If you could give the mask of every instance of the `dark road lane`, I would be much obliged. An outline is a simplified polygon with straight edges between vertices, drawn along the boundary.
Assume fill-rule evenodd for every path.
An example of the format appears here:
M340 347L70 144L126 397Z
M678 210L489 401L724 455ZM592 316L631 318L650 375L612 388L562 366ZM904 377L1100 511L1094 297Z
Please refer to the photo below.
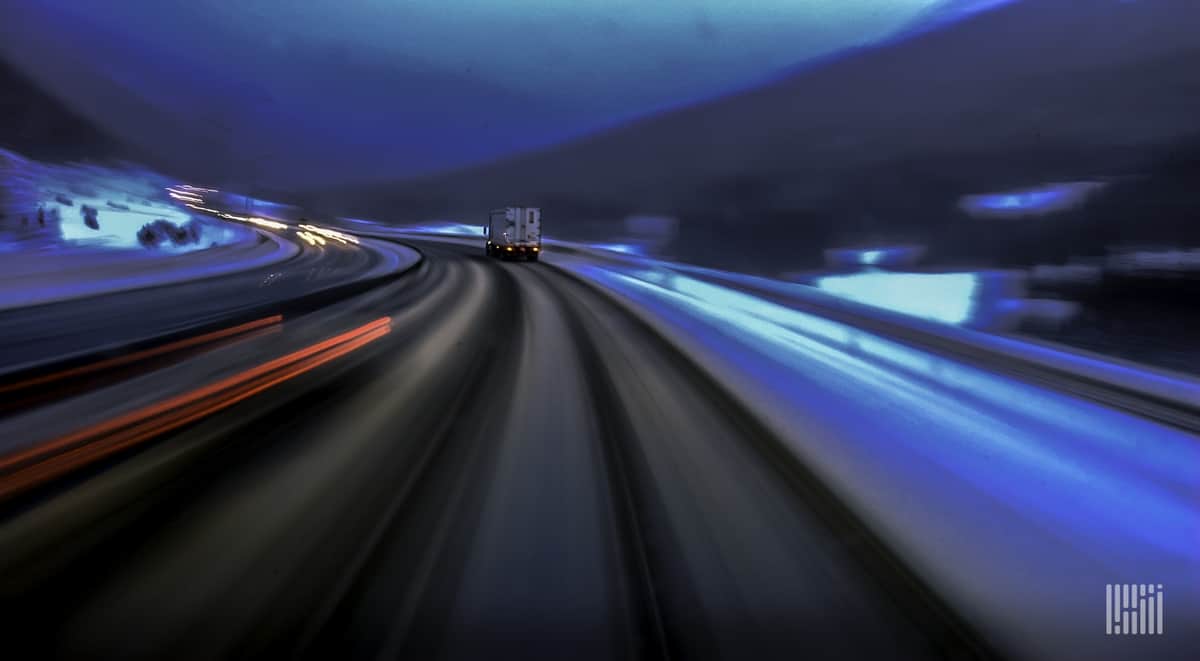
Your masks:
M401 280L371 291L363 316L391 315L391 333L346 358L256 396L9 512L0 529L0 593L14 639L39 641L50 654L107 658L216 658L283 654L319 658L911 658L988 656L990 651L718 385L634 317L596 291L547 265L492 262L471 249L425 244L426 263Z
M179 283L151 286L0 311L0 379L31 366L62 361L107 350L114 354L133 345L198 329L228 325L231 319L241 321L284 311L313 309L315 302L326 304L357 289L403 270L409 258L405 249L379 241L358 245L299 246L297 254L271 265Z

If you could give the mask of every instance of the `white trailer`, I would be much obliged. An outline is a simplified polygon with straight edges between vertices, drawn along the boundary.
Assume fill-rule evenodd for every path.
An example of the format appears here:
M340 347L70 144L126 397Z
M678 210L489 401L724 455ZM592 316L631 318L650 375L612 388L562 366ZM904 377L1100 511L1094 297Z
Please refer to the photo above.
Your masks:
M541 251L541 209L532 207L507 207L493 210L489 213L488 223L484 227L484 234L486 238L486 255L504 258L520 258L536 262Z

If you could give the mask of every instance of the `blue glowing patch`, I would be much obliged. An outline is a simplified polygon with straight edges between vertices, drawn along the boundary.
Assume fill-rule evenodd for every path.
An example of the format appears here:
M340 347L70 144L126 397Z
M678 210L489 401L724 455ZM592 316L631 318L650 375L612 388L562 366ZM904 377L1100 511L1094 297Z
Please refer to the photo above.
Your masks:
M982 217L1018 217L1049 214L1078 206L1094 193L1103 188L1105 184L1098 182L1070 182L1049 184L1034 188L1014 191L969 195L960 200L960 208L973 216Z
M868 251L864 251L860 256L860 262L865 265L875 265L882 259L885 253L880 250L870 250Z
M918 317L951 324L963 324L970 320L975 306L979 283L978 275L971 273L954 273L936 274L870 272L848 275L823 277L817 280L817 286L824 291L846 299Z
M979 206L986 209L1039 209L1047 207L1061 201L1066 194L1062 189L1049 190L987 196L980 200Z
M925 254L925 246L917 245L896 245L867 248L831 248L824 251L827 264L835 269L842 269L866 266L884 267L895 269L903 269L911 266L920 260Z
M483 224L467 224L455 222L435 222L421 225L407 226L402 229L412 232L452 236L467 236L482 237L484 234Z
M641 246L631 244L611 243L605 243L603 244L590 244L592 248L634 255L642 255L644 252Z

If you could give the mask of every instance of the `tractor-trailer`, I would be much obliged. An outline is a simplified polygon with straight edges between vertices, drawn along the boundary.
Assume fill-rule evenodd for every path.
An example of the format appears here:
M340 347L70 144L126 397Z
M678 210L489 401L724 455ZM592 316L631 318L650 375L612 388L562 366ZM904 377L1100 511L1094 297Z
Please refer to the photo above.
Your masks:
M541 209L532 207L507 207L493 210L489 213L488 223L484 227L484 234L486 238L486 254L490 256L511 259L520 258L536 262L541 251Z

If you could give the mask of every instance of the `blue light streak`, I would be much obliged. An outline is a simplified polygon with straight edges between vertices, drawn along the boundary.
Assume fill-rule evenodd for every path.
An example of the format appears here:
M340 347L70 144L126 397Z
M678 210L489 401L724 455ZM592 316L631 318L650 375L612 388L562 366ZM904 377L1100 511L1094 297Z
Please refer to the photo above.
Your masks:
M696 346L723 368L722 375L750 391L746 395L792 429L805 430L794 439L796 451L831 476L853 501L890 521L907 521L891 531L920 548L929 539L944 540L921 552L943 554L947 531L972 530L978 538L956 540L984 562L1050 565L1060 562L1062 538L1088 553L1089 561L1100 555L1116 563L1133 556L1175 567L1200 561L1200 505L1193 496L1200 491L1200 444L1191 435L1100 404L1005 377L727 288L660 269L629 269L580 265L571 267L650 311L670 327L678 328L685 346ZM1047 543L1059 557L1042 552L1032 538L1054 530ZM1010 559L995 556L1002 547L1018 555Z
M632 255L640 255L644 254L644 249L639 245L619 243L597 243L595 244L588 244L590 248Z
M966 196L960 202L960 208L972 215L982 217L1003 218L1045 215L1075 207L1081 204L1092 195L1106 186L1100 182L1070 182L1049 184L1029 189L994 193L986 193Z
M430 234L452 236L465 236L484 237L483 222L477 225L446 221L407 226L402 228L406 231Z

